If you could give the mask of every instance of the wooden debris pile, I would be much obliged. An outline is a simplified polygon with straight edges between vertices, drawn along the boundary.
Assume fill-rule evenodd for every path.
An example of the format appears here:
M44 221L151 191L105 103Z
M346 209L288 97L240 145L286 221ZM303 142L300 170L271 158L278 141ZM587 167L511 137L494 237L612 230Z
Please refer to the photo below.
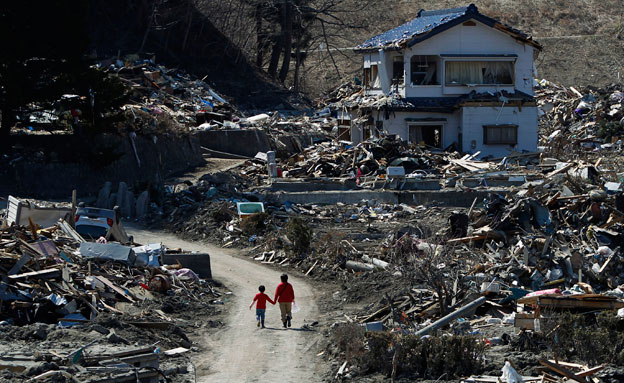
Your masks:
M192 348L192 342L185 333L192 330L196 314L205 320L216 312L222 296L210 283L176 261L176 257L184 260L184 254L173 255L173 265L164 265L171 257L160 244L130 247L114 243L88 243L64 221L60 220L56 226L41 228L32 222L30 227L14 226L0 228L0 274L2 278L0 289L0 320L3 330L0 336L0 375L12 381L55 379L90 382L129 381L158 382L162 377L188 373L188 358L174 360ZM36 354L31 346L34 341L46 341L38 346ZM54 339L64 339L61 344Z
M585 365L554 360L540 359L539 362L543 367L538 369L542 372L542 376L535 377L525 376L520 376L523 382L556 383L573 382L586 383L588 382L599 383L599 379L592 376L604 369L607 365L602 365L591 368ZM505 376L505 371L502 376L474 376L461 380L461 383L506 383L511 381L515 382L519 380L510 380L519 377L514 368L515 377Z
M583 157L592 152L603 152L607 153L620 151L622 147L620 137L624 136L624 88L614 85L604 88L589 87L578 90L573 87L567 88L543 79L536 91L539 106L543 113L540 119L540 144L547 148L552 156L562 159L572 159Z

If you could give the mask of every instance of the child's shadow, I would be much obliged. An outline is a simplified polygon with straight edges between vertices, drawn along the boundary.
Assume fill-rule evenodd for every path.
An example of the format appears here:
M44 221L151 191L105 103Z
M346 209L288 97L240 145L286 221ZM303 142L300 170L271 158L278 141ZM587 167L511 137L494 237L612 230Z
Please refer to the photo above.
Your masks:
M266 327L262 330L279 331L285 331L289 330L291 331L310 332L315 332L316 330L309 328L293 328L273 327Z

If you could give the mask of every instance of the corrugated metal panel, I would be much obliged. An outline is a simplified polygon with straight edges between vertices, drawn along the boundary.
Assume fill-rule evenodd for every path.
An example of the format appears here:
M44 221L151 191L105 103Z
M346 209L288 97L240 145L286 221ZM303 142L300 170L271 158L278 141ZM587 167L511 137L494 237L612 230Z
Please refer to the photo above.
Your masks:
M8 196L8 205L7 224L10 226L13 222L17 222L18 218L20 200L12 196Z

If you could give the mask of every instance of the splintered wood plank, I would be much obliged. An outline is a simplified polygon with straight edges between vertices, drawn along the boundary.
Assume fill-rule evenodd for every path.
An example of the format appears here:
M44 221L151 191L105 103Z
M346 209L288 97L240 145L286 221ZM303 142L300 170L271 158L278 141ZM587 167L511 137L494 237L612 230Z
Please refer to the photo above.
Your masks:
M28 278L32 277L43 278L51 278L60 276L60 270L56 268L51 268L53 269L48 269L36 271L13 275L9 275L8 278L12 280Z
M128 300L133 303L135 302L135 299L119 287L103 276L96 276L97 279L117 293Z
M539 363L553 371L554 371L563 376L569 379L571 379L580 383L586 383L584 378L579 377L571 371L559 364L552 363L547 360L539 359Z
M606 364L604 364L599 366L588 369L587 369L576 374L577 377L585 377L593 375L606 367Z

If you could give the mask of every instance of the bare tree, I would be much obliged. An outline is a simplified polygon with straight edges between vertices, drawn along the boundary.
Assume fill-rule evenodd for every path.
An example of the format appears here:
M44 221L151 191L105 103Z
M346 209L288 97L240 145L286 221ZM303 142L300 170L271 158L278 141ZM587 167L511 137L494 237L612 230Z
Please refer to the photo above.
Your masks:
M455 281L459 276L460 268L451 266L456 262L454 254L456 247L444 243L443 238L430 238L425 241L416 239L407 234L395 241L391 249L390 254L393 264L400 265L401 271L407 280L424 285L434 291L441 315L448 313L448 308L457 292L453 287Z
M339 79L343 74L335 55L347 56L338 49L350 44L345 38L345 30L363 28L363 11L375 2L370 0L230 0L221 2L206 0L195 0L219 29L247 54L260 69L265 69L266 57L269 54L267 70L268 75L285 83L291 80L295 89L300 90L302 83L301 78L307 73L301 70L311 53L320 54L316 49L322 41L324 46L321 58L329 63Z

